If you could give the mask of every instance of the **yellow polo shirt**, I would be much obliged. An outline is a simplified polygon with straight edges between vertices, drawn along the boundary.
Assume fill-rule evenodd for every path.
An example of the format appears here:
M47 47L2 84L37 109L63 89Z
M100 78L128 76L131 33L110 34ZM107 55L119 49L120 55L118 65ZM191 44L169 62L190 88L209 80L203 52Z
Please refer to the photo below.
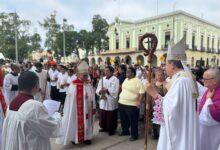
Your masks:
M143 94L145 93L145 89L143 84L142 84L141 80L137 79L139 78L134 78L130 79L126 78L122 85L122 89L121 93L119 97L119 103L125 105L136 106L137 99L139 94Z

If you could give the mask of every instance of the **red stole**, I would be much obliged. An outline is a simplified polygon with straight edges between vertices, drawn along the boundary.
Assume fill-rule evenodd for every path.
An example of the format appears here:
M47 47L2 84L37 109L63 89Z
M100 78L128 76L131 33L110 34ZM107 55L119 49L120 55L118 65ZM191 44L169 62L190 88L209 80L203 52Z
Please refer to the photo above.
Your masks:
M7 106L4 98L4 97L2 93L2 90L0 88L0 103L5 117L6 115Z
M0 103L5 117L6 115L7 106L2 92L3 82L3 73L1 67L0 70Z
M1 66L0 69L0 87L3 87L3 72Z
M78 128L77 133L78 131L78 143L82 143L84 140L84 127L85 129L84 124L84 94L83 81L81 81L81 80L77 78L77 79L73 81L74 82L72 83L76 85L76 99L77 105L76 103L77 111L77 116Z
M9 109L14 111L18 111L22 104L31 99L33 99L35 98L31 95L24 93L19 93L12 101L10 104Z

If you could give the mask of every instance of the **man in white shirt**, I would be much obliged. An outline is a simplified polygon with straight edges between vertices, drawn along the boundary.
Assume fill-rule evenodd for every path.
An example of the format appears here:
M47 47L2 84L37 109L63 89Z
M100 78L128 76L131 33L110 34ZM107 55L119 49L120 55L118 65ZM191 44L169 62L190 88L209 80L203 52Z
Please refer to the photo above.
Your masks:
M18 79L20 71L19 65L17 64L11 64L11 69L12 71L6 75L4 79L3 86L4 94L7 105L10 105L11 101L17 96L18 92Z
M61 107L65 106L64 105L65 100L66 96L66 92L67 88L66 83L67 85L67 80L68 76L67 69L64 65L60 65L61 69L60 67L60 72L58 76L57 84L57 88L59 91L59 100L61 103Z
M59 71L56 69L56 64L53 64L49 70L48 74L49 74L51 89L51 91L50 95L51 99L58 101L59 99L59 92L57 88L57 83Z
M43 102L44 99L45 101L45 97L47 90L47 79L48 75L47 71L43 69L43 65L39 62L35 63L36 70L35 71L35 72L39 78L39 88L40 86L39 90L34 97L35 100L37 100L41 102Z

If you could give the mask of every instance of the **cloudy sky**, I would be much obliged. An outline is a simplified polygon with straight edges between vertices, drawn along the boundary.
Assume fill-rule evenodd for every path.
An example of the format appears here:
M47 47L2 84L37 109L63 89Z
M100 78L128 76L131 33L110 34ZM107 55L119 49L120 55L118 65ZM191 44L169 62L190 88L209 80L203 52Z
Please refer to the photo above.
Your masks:
M42 22L45 17L49 15L56 10L58 22L62 23L62 18L67 18L68 22L69 23L74 25L76 30L84 29L91 30L91 24L92 18L94 14L99 14L103 17L106 18L109 23L113 22L115 17L119 15L121 19L133 21L157 15L157 0L0 0L0 11L8 12L12 12L16 10L22 18L26 19L31 20L32 24L31 28L32 32L35 31L40 32L44 38L44 33L42 29L38 26L38 21ZM183 10L187 12L197 16L216 24L220 25L220 0L158 0L158 13L161 14L173 11L174 10Z

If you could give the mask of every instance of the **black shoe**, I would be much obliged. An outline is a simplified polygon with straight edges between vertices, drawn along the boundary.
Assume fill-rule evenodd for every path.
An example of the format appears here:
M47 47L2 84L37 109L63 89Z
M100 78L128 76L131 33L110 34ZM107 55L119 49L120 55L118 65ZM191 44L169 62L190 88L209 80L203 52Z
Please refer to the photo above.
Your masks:
M130 137L129 140L131 141L135 141L139 138Z
M106 132L106 130L104 129L99 129L99 132Z
M87 140L83 142L84 144L89 145L92 143L91 140Z
M72 141L72 144L75 145L76 145L76 143Z
M108 133L110 137L111 136L115 135L115 130L114 132L110 132Z
M120 134L119 132L119 136L129 136L130 134L131 133L127 133L121 132Z

